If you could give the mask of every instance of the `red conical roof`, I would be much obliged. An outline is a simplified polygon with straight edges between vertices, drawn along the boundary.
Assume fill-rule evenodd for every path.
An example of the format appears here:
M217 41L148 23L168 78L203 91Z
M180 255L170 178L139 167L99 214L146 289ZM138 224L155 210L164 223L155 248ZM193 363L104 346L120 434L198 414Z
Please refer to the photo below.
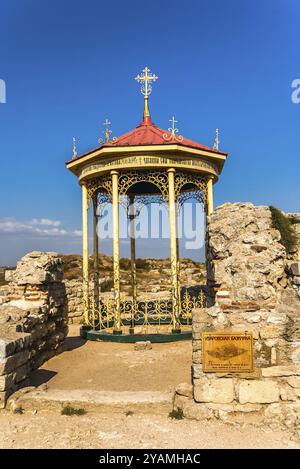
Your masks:
M198 143L189 139L175 135L174 136L168 131L160 128L153 124L150 119L145 118L141 124L134 129L126 133L107 143L102 145L102 147L112 147L135 146L158 145L167 145L174 144L205 150L212 151L218 153L224 153L209 147Z

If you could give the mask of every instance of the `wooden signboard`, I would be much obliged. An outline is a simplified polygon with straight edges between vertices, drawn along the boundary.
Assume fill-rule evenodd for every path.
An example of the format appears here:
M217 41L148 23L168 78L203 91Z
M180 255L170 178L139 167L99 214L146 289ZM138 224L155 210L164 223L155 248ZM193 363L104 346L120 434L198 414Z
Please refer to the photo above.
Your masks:
M202 346L203 368L203 372L230 372L234 373L251 372L253 371L253 338L251 333L229 332L231 333L221 332L204 332L202 335Z

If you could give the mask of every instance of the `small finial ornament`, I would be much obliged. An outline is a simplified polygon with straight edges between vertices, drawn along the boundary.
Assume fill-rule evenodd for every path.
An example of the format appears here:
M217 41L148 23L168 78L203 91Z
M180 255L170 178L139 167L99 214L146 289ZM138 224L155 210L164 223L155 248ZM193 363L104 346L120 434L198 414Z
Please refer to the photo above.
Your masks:
M149 95L151 94L152 90L152 82L154 82L159 78L154 74L150 73L150 69L146 66L142 71L142 73L137 75L135 78L136 81L142 84L141 89L141 93L143 94L144 98L144 107L143 122L145 123L149 123L151 122L148 102Z
M167 133L163 134L163 136L164 140L169 141L175 141L182 142L183 138L181 135L177 135L180 129L176 128L175 124L178 123L178 122L173 115L171 120L170 118L169 121L170 123L171 121L171 127L168 128L168 131L171 133Z
M106 119L103 124L104 128L103 132L102 132L104 136L104 139L100 138L98 141L99 144L108 143L111 141L115 142L116 140L116 138L115 137L111 139L110 136L112 133L112 132L109 127L111 124L111 123L106 117Z
M217 127L216 132L215 140L214 144L213 149L218 151L219 149L219 142L220 144L219 137L219 130Z
M73 138L73 148L72 159L78 158L77 157L76 143L76 139L74 136Z

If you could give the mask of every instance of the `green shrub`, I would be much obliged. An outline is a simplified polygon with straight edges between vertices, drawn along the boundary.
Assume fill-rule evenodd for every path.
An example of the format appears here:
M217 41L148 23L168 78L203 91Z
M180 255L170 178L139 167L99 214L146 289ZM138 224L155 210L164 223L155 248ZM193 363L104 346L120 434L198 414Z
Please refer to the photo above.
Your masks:
M86 410L82 408L77 409L71 406L66 406L61 410L61 414L64 415L71 416L75 415L79 416L84 415L86 414Z
M125 270L129 270L130 268L130 263L129 259L125 258L121 258L119 262L120 268L120 269Z
M178 420L182 420L184 417L182 409L178 408L180 409L174 410L172 410L169 414L169 418L175 419Z
M20 406L18 407L16 407L13 411L14 414L22 414L24 413L24 409Z
M272 206L270 206L272 217L273 226L280 232L281 238L280 242L283 244L288 254L289 253L294 252L297 246L298 240L292 221L278 209Z
M142 269L146 270L149 269L149 265L147 259L143 259L140 258L136 259L136 268L138 269Z

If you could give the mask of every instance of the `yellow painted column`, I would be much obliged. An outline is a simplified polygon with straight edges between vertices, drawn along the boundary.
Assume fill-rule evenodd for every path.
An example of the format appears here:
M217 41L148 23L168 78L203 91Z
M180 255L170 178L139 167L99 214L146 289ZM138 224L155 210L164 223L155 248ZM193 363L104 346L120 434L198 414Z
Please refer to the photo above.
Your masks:
M83 183L82 186L82 244L83 266L83 288L84 310L84 321L85 325L89 325L89 268L88 261L89 257L88 234L88 210L89 206L88 193L85 183Z
M97 204L97 195L93 199L93 256L94 278L94 305L97 311L99 308L99 253L98 229Z
M213 211L213 178L212 176L208 179L207 186L207 215L211 215L211 214Z
M172 168L168 170L168 185L169 207L170 240L170 250L171 266L172 288L173 314L172 322L173 326L172 331L174 333L180 332L179 311L179 299L178 276L178 267L177 244L177 230L176 221L175 178L175 169Z
M114 283L115 305L115 320L113 334L122 334L121 326L120 307L120 276L119 261L120 255L119 232L119 202L118 179L118 171L111 171L112 183L112 193L113 215L113 267Z
M136 254L135 249L136 251L135 240L135 215L134 198L134 194L129 194L129 210L130 232L130 250L131 272L131 290L133 302L133 311L131 323L129 331L130 333L134 333L134 315L136 304L137 295L136 278Z

